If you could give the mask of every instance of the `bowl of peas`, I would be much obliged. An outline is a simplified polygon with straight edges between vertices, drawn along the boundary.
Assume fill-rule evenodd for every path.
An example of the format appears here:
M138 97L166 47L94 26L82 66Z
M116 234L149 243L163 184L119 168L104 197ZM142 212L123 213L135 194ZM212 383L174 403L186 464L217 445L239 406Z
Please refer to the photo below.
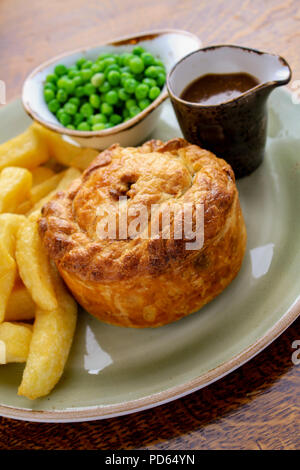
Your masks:
M188 32L176 30L162 30L143 33L128 37L116 39L102 45L81 49L58 56L40 65L26 79L23 86L22 99L26 112L35 120L46 127L72 139L82 146L103 149L114 143L118 143L123 146L133 146L142 142L150 135L158 121L162 103L168 96L165 84L167 74L174 64L187 54L201 47L201 42L198 37Z

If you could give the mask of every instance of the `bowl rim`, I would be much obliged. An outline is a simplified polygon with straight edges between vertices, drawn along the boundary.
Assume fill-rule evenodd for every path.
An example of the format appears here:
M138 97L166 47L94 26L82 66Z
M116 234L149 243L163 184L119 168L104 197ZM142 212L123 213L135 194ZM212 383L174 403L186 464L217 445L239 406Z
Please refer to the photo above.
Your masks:
M187 106L195 108L218 108L234 102L241 99L250 94L255 90L256 91L274 86L279 86L287 84L291 80L292 74L291 68L288 62L282 56L253 48L231 44L218 44L209 46L202 47L187 54L174 64L167 74L166 85L169 95L171 99ZM218 104L205 104L187 101L183 99L173 91L170 81L171 76L179 64L188 59L195 54L204 53L218 49L223 49L221 48L238 49L250 53L254 53L258 55L265 55L272 56L278 59L282 64L288 68L289 74L288 78L280 80L258 83L257 85L242 93L237 97L232 98Z
M43 62L33 70L25 79L22 89L22 104L27 114L33 119L45 127L61 134L77 138L89 138L106 137L122 133L129 130L143 120L157 108L168 96L167 86L165 84L159 96L146 108L132 118L111 128L99 131L81 131L69 129L61 125L51 123L41 117L40 114L32 109L30 103L25 99L24 94L25 85L34 78L37 74L50 65L66 57L79 52L85 52L94 49L98 47L111 45L116 46L126 44L130 44L134 45L143 40L150 39L168 34L179 34L191 37L201 46L202 42L198 36L188 31L177 29L158 29L140 32L114 38L98 44L83 46L79 48L64 52L53 57Z

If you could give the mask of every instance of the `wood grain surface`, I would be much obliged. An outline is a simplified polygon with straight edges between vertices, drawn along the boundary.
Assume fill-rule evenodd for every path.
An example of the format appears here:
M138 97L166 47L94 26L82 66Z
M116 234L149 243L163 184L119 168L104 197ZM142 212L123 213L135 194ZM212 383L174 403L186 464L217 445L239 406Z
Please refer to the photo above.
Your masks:
M300 320L298 319L285 333L263 352L250 362L220 381L198 392L164 406L132 415L103 421L73 424L50 424L26 423L0 418L0 449L224 449L300 449L300 366L292 365L293 341L300 338ZM156 28L178 28L188 30L199 35L204 45L226 43L231 43L253 47L283 55L293 68L293 80L300 79L300 0L144 0L97 0L83 2L79 0L42 2L38 0L0 0L0 79L6 81L8 101L20 94L23 81L27 74L41 62L66 50L104 41L113 37Z

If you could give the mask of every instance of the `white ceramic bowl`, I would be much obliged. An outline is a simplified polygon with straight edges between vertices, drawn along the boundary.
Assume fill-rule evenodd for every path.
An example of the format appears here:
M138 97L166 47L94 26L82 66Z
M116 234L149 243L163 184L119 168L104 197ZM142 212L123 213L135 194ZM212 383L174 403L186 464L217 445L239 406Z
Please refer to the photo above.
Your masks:
M82 146L103 149L117 142L123 146L134 146L145 140L149 134L153 131L161 110L160 104L167 98L168 94L165 86L156 100L148 107L136 116L129 120L114 127L101 131L80 131L68 129L61 125L55 116L49 110L43 96L43 85L48 74L53 72L55 66L60 63L71 66L81 57L94 60L102 53L113 52L129 52L137 43L157 57L162 60L168 73L176 62L189 53L201 47L201 40L196 36L186 31L174 30L155 30L113 40L101 45L83 48L57 56L42 64L34 70L25 80L22 93L22 99L26 112L34 119L46 127L63 135L68 136Z

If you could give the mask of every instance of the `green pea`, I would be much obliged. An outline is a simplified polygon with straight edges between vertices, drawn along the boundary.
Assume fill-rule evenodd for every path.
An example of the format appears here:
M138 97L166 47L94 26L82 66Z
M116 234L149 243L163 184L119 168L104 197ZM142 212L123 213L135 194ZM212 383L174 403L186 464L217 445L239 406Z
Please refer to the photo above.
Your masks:
M148 85L144 84L138 84L135 90L135 95L138 101L139 100L146 98L148 95L149 89Z
M127 94L124 88L119 88L118 91L118 96L120 100L125 101L130 98L128 93Z
M92 128L93 131L97 131L104 130L105 128L105 123L97 123L93 125Z
M83 86L79 86L75 89L75 93L76 97L80 98L84 96L85 95L85 91Z
M49 89L54 91L55 93L57 89L54 83L50 82L47 82L44 86L44 90Z
M59 78L57 82L57 87L59 88L63 88L64 90L64 87L66 79L65 77L60 77L62 78Z
M71 115L75 115L77 111L77 105L75 105L75 104L71 102L67 102L64 106L64 110L67 114Z
M84 120L84 115L83 117L82 113L76 113L74 117L74 125L77 126Z
M145 49L140 46L135 46L137 47L134 47L132 52L134 52L132 53L139 56L145 52Z
M80 73L81 73L81 77L83 82L88 82L91 78L93 74L92 70L88 68L83 68L85 69L82 69Z
M101 71L100 69L101 69L100 65L97 63L93 63L93 66L92 64L91 69L93 73L97 73Z
M159 87L153 87L151 88L150 88L148 96L149 96L149 97L152 101L156 99L160 94L161 90L160 91Z
M72 79L76 76L78 72L77 69L69 69L68 73L68 77Z
M106 66L104 60L102 60L98 62L97 60L97 64L99 68L99 72L103 72L105 70Z
M112 114L110 117L110 122L115 125L116 125L122 122L122 117L118 114Z
M137 85L137 84L136 80L132 78L129 78L124 81L124 85L123 85L126 92L130 94L134 93L135 89Z
M127 66L129 62L129 60L134 56L130 53L126 53L126 52L122 54L121 55L121 62L123 66Z
M80 102L79 98L75 97L71 97L68 102L75 104L77 107L79 106Z
M116 64L116 60L115 57L108 57L104 59L105 68L106 68L111 65Z
M120 71L120 70L119 66L115 63L116 64L112 64L108 66L107 66L104 72L106 77L108 76L109 72L114 70L115 71L121 72Z
M78 130L84 131L88 131L90 130L90 126L86 121L82 121L82 122L78 124L77 129Z
M161 73L165 74L166 73L165 68L166 67L160 66L157 65L156 68L157 74Z
M146 67L154 64L154 58L152 54L148 52L144 52L141 54L141 58L143 62Z
M105 115L111 115L113 112L113 106L112 106L109 104L105 102L101 104L101 113Z
M110 70L107 76L107 79L110 84L114 86L117 86L119 84L121 76L118 70Z
M64 114L63 108L61 108L57 110L56 115L57 119L60 120L60 117L63 112Z
M132 99L130 99L126 101L125 105L128 110L130 110L130 108L137 106L137 104L136 100Z
M54 74L48 74L46 77L46 82L50 83L54 83L55 84L57 80L57 76Z
M93 108L99 108L101 101L100 96L94 93L95 94L91 94L89 98L89 101Z
M118 101L118 93L114 90L109 90L104 96L104 101L109 104L113 105L117 103Z
M156 66L150 65L152 66L147 67L145 71L145 75L148 77L152 78L156 78L158 74L158 71Z
M121 73L129 73L131 75L130 67L128 66L123 66L122 68L121 66L121 70L120 68Z
M139 57L132 57L134 58L130 59L129 64L130 69L134 74L138 74L144 71L144 64L141 58Z
M105 79L105 75L103 73L99 72L92 76L91 81L92 85L96 87L98 87L102 85L104 83Z
M59 64L55 67L54 71L56 75L60 77L61 76L63 76L66 72L67 74L67 69L65 65L61 64Z
M111 53L103 53L99 55L97 59L97 61L100 61L110 57L113 57L113 54Z
M141 112L141 110L138 106L134 106L129 109L129 113L130 117L134 117L135 116Z
M58 100L56 99L54 99L48 102L48 107L51 112L55 114L59 109L60 108L60 104Z
M159 59L155 59L154 65L156 65L164 68L165 69L164 63L160 60Z
M139 106L141 110L143 110L149 106L151 102L150 101L150 100L146 98L141 100L138 103Z
M96 91L96 89L94 85L91 84L93 83L87 83L84 87L85 94L88 96L89 96L95 93Z
M80 110L81 114L85 117L88 117L92 115L94 111L90 103L85 103L81 106Z
M80 75L76 75L73 79L73 82L75 86L75 88L79 86L83 83L82 79Z
M44 96L45 100L47 103L54 99L55 98L55 94L53 90L49 89L45 89L44 92Z
M98 114L93 115L91 119L92 123L92 124L105 123L107 122L107 117L103 114L100 113Z
M63 103L67 101L68 96L67 92L63 89L60 89L57 91L56 98L60 103Z
M154 86L157 86L157 82L152 78L146 77L148 78L144 78L142 81L142 82L150 87L150 88Z
M165 73L160 72L158 75L156 81L157 79L157 84L161 87L163 86L166 80L166 76Z
M124 108L122 112L123 118L125 118L129 117L129 112L127 108Z
M127 79L132 79L133 77L133 75L131 73L127 72L122 72L121 75L121 83L124 88L124 84Z
M129 66L130 68L130 62L133 58L137 57L135 55L130 53L128 56L128 57L125 58L124 62L124 66Z
M86 59L82 57L83 58L78 59L76 62L77 67L80 68L81 68L81 67L86 61Z
M105 129L107 129L112 127L114 126L110 123L106 123L105 125Z
M66 126L68 129L75 130L75 126L71 124L70 124Z
M82 69L86 69L91 68L91 67L93 64L94 63L90 60L86 60L82 65Z
M63 126L66 126L71 123L71 116L65 112L61 112L59 116L59 120Z
M63 84L62 88L66 90L69 94L73 93L75 88L75 84L73 80L67 79L65 79L63 83ZM63 80L62 78L61 80Z
M111 88L111 87L108 81L106 81L99 87L99 91L102 93L107 93Z

